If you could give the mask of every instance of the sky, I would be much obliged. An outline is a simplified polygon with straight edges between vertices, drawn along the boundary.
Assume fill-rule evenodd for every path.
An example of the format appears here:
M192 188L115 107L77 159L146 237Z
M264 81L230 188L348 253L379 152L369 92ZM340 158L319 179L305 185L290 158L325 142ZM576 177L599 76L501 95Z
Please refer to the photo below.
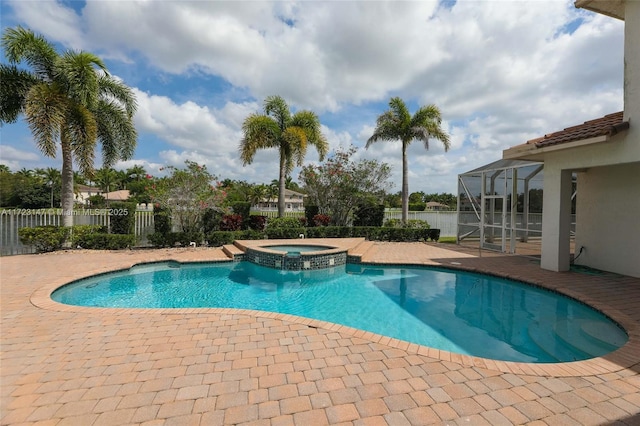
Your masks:
M195 160L221 179L245 180L252 183L268 183L278 178L278 151L260 151L251 165L243 166L238 153L244 119L251 113L261 112L264 99L271 94L284 97L294 112L306 108L318 114L331 151L353 145L358 149L354 158L374 159L391 165L393 192L401 191L402 162L400 142L377 142L367 150L363 147L375 128L376 118L386 110L391 97L401 96L413 114L419 106L434 104L441 108L444 130L450 134L451 146L447 153L439 141L432 140L427 151L419 140L409 145L409 191L457 193L457 175L502 158L502 150L552 132L623 109L623 22L577 8L569 0L318 1L236 1L120 0L62 1L0 0L0 25L3 29L20 25L43 35L61 50L87 50L103 58L110 73L132 88L138 101L135 123L139 136L134 159L115 164L118 170L141 164L151 175L160 176L165 165L184 166L184 160ZM61 158L47 159L38 150L23 120L0 127L0 163L14 169L61 166ZM317 163L319 157L311 146L305 163ZM102 166L99 151L94 166ZM292 173L293 180L298 181L299 168Z

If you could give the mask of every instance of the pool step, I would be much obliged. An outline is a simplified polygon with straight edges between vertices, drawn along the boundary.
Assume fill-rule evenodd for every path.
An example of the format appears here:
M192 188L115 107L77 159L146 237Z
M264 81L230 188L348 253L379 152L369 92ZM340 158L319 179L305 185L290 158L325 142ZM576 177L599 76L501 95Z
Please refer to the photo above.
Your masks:
M370 255L377 250L374 246L375 246L375 241L365 241L367 240L361 242L353 248L349 249L348 254L349 256L360 257L361 261L366 261L366 255Z
M222 248L223 251L229 258L234 259L238 256L240 256L244 255L244 251L235 245L223 245Z

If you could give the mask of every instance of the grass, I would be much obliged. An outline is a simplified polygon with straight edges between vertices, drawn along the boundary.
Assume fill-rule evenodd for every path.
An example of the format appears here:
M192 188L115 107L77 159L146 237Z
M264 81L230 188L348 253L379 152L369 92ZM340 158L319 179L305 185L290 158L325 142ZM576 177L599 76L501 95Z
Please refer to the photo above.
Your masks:
M457 241L457 237L440 237L438 241L440 243L451 244L455 244Z

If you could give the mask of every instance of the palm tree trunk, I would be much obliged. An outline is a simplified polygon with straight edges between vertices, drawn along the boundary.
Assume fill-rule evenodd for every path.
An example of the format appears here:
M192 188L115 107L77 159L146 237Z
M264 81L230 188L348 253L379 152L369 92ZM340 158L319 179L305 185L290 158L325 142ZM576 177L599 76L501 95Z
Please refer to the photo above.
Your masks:
M73 168L71 146L66 137L61 134L62 162L62 172L61 176L62 190L61 196L62 212L62 224L66 227L73 227L73 209L74 201Z
M286 168L286 160L284 151L281 148L280 153L280 159L279 182L278 209L278 217L283 217L285 209L285 190Z
M402 220L402 224L407 225L408 213L409 190L408 185L408 172L407 149L408 143L402 140Z

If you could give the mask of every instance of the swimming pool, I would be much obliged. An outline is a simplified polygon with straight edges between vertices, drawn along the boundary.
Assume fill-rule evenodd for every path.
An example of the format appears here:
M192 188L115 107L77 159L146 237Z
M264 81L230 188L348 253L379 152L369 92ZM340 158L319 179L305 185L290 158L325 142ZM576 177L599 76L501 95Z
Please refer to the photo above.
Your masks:
M614 323L598 312L572 299L534 287L503 279L460 271L414 266L381 266L351 264L325 269L293 272L268 268L248 262L192 264L168 263L143 265L124 271L84 279L60 288L51 297L61 303L84 306L154 308L214 307L250 309L290 314L332 322L451 352L501 360L527 362L562 362L586 359L603 355L623 345L628 336Z

